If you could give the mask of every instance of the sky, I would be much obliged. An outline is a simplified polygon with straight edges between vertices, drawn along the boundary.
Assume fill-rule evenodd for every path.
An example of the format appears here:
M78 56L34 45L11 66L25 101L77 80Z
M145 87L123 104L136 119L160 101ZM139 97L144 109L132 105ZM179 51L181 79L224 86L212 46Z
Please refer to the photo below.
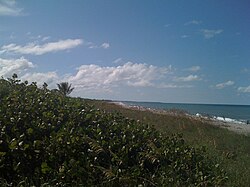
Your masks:
M0 0L0 76L7 78L16 73L20 79L36 82L40 87L45 81L51 89L56 88L56 84L62 82L69 82L75 88L71 95L75 97L128 101L144 101L174 103L240 104L250 105L250 0L143 0L42 0L38 1L28 0Z

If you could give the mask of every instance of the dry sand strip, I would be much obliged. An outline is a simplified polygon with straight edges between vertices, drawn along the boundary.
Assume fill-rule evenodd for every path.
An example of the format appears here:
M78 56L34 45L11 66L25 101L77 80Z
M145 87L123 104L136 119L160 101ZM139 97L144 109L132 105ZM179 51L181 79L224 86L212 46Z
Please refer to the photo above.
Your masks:
M220 128L225 128L231 131L233 131L237 133L246 135L250 135L250 124L241 123L227 122L217 120L213 119L209 119L208 121L207 119L207 122L215 126L222 127Z

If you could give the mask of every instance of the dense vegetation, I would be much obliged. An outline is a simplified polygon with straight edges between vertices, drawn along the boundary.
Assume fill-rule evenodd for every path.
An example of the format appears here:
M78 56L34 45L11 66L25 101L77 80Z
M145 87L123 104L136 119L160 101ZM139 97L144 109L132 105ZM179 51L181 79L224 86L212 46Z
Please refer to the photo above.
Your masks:
M229 130L212 125L205 121L189 116L183 115L182 111L175 111L174 115L167 113L152 112L148 110L140 110L122 107L118 105L109 102L96 100L85 100L88 104L95 105L96 107L106 111L114 113L118 111L124 116L141 121L155 127L158 131L163 132L169 136L173 133L182 133L186 143L193 147L205 146L207 150L206 153L207 154L218 162L221 166L226 171L228 178L226 186L242 187L244 186L248 187L250 183L250 134L238 134Z
M103 110L99 110L87 104L84 99L66 97L58 92L48 90L46 83L41 89L34 83L30 84L18 81L16 75L12 79L0 80L0 165L0 186L96 186L202 186L210 186L222 185L226 180L225 174L218 163L208 158L204 148L194 148L186 144L180 135L166 136L148 125L124 117L120 114L108 113Z

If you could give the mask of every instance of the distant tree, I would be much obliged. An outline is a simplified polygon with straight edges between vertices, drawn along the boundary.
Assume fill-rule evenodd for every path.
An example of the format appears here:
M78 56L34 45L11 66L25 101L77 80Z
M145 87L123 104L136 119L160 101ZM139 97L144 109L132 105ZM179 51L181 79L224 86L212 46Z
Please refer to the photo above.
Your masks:
M70 95L70 94L74 89L75 88L70 86L72 85L67 82L63 82L58 84L57 83L58 89L62 94L66 96Z

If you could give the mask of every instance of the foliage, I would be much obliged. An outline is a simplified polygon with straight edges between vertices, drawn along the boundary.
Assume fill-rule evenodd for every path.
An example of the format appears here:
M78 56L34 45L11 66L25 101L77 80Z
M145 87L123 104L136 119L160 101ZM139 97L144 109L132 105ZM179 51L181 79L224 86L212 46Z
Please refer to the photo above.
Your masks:
M60 92L65 96L71 95L70 94L74 89L74 87L71 87L71 83L70 86L68 82L63 82L59 84L57 84L57 85Z
M250 134L246 135L233 132L223 128L212 125L205 121L190 116L184 115L164 113L158 111L140 110L128 108L115 104L111 102L96 100L89 100L85 99L85 103L86 102L108 112L115 112L119 111L124 116L134 119L139 120L143 123L146 123L150 125L155 127L158 131L163 132L170 136L171 134L176 133L182 133L186 143L194 147L206 146L206 154L211 158L216 160L226 172L228 177L227 184L226 186L249 186L250 182L250 142Z
M47 89L46 85L42 88L38 88L35 83L30 84L21 82L14 77L6 82L11 90L1 98L0 113L0 182L2 186L79 186L163 186L211 186L222 185L226 180L226 176L220 165L207 157L204 148L196 149L188 146L180 135L167 136L160 133L150 126L124 117L119 114L114 114L95 109L80 98L69 98Z

